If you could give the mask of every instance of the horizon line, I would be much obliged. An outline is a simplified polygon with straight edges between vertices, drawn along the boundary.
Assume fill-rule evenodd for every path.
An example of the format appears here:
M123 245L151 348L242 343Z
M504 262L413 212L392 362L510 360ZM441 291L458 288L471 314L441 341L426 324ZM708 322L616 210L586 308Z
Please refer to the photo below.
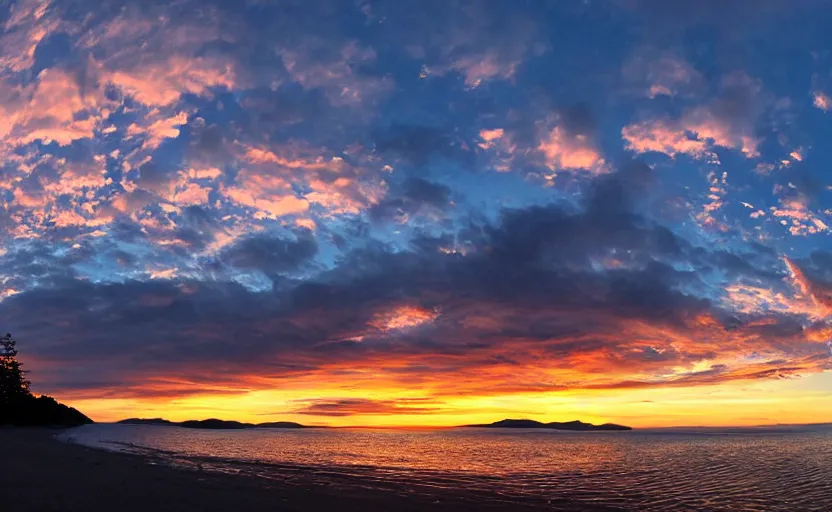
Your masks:
M308 428L355 429L387 429L410 430L447 429L473 427L480 425L487 425L491 423L481 423L446 425L342 425L306 424L288 420L273 420L256 423L254 422L216 418L192 419L179 421L167 420L163 418L148 418L135 417L112 421L95 421L95 423L108 424L117 424L128 419L152 420L159 419L175 423L181 423L185 421L196 421L215 420L231 422L246 423L254 425L278 422L296 423ZM807 423L768 423L749 425L680 425L658 426L646 426L634 427L617 423L618 425L627 426L633 430L664 429L721 429L747 429L781 427L803 427L832 425L832 421L823 421ZM500 420L494 422L510 419L537 421L541 423L567 423L580 420L556 421L542 421L529 418L504 418ZM614 422L605 422L597 425L609 424Z

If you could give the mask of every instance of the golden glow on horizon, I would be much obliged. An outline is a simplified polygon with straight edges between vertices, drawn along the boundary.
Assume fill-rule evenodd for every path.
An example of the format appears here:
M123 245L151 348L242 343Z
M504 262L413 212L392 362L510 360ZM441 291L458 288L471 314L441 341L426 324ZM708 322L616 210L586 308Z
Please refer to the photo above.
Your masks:
M595 423L614 422L639 428L670 426L745 426L767 424L832 422L832 410L828 406L832 397L832 371L811 375L803 379L746 381L685 388L655 388L620 390L569 391L542 393L517 393L487 396L456 396L426 397L405 389L342 389L337 387L316 389L261 390L235 394L208 394L166 399L91 399L66 397L66 403L78 408L97 421L107 422L132 417L161 417L174 421L215 417L256 423L279 420L292 421L310 425L395 427L448 426L490 422L505 418L528 418L544 421L566 421L578 419ZM343 400L401 401L403 405L392 412L335 416L300 414L303 402L332 401L334 397ZM419 412L407 414L407 407L415 407Z

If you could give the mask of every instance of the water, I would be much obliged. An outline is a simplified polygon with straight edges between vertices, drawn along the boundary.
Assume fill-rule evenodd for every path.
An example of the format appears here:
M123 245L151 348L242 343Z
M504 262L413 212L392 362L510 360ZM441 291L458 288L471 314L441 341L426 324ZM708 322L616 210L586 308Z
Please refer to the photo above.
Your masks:
M727 511L832 511L832 426L726 430L710 429L580 433L533 430L461 429L414 430L335 429L284 430L274 429L220 431L194 430L171 427L98 424L73 429L62 434L62 439L104 449L151 453L167 463L198 467L208 470L239 472L290 483L318 479L330 485L358 485L418 493L440 492L444 489L463 489L499 497L502 502L569 499L635 511L690 510Z

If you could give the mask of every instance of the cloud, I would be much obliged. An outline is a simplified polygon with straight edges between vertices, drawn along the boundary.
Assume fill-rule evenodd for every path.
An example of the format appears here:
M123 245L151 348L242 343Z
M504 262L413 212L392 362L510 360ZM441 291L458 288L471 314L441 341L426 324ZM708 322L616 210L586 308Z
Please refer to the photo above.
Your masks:
M314 416L326 416L333 417L364 415L415 414L427 414L441 411L440 404L433 401L422 399L377 400L357 398L339 398L335 399L321 399L301 401L302 407L292 410L293 413Z
M827 94L821 91L815 91L813 94L813 105L817 108L824 111L828 111L832 106L832 101Z
M81 3L16 1L5 9L0 29L0 314L20 338L42 389L85 399L125 396L145 400L281 389L294 399L310 388L333 398L290 402L299 414L345 415L442 412L444 394L493 395L512 393L709 385L740 380L791 377L829 369L828 266L820 252L829 225L821 128L804 124L805 110L787 100L807 94L770 69L810 77L812 101L822 100L824 55L784 64L783 55L809 54L804 38L762 59L743 41L760 40L760 22L786 22L795 16L769 4L753 12L754 24L727 31L748 5L732 6L722 21L714 4L647 8L640 2L571 6L469 1L284 3L207 1ZM621 159L628 153L670 155L675 172ZM418 388L430 403L386 398ZM634 37L587 39L583 30ZM661 19L646 32L642 19Z
M829 366L829 348L818 340L818 322L826 322L827 316L794 307L797 302L729 287L726 301L715 301L689 292L705 287L718 297L724 285L707 279L715 271L738 282L764 279L773 288L781 277L756 270L759 263L749 255L731 257L685 242L671 231L632 211L652 177L648 166L633 164L601 178L578 211L557 204L503 211L498 221L455 233L455 238L472 249L465 254L444 252L448 238L427 236L404 251L372 246L355 248L330 269L302 280L275 278L269 291L252 291L228 281L200 282L176 276L168 266L152 270L168 279L102 284L74 280L9 296L0 305L0 313L14 320L10 328L32 342L28 349L38 359L58 359L85 368L84 378L108 381L119 371L125 385L138 389L148 377L185 380L194 390L203 382L239 389L274 385L272 379L339 379L341 383L362 387L364 371L372 373L375 384L397 388L415 385L440 397L452 380L455 393L487 394L568 389L613 389L671 385L702 385L741 379L761 379L820 371ZM292 273L311 261L319 249L311 231L301 230L293 238L245 237L224 249L221 258L228 266L274 275ZM42 384L72 390L75 376L59 372ZM307 413L358 411L343 404L308 407ZM804 284L813 296L819 305L827 299L818 284ZM796 282L808 283L807 277L792 270ZM228 335L234 339L234 350L228 353ZM7 268L23 269L28 259ZM96 365L83 361L94 353ZM120 344L108 343L117 332ZM223 372L214 373L221 359Z
M441 217L447 209L451 207L451 189L444 185L428 181L418 177L410 177L405 180L400 189L388 193L387 197L370 208L369 213L370 218L377 221L392 220L401 223L414 221L416 216L422 216L432 220Z
M280 177L266 176L247 171L243 171L238 174L235 185L222 190L223 194L231 200L241 205L249 207L261 212L273 218L306 212L309 207L309 202L302 198L298 198L293 191L289 182Z
M546 166L553 170L586 170L597 174L607 170L605 161L598 150L594 141L595 123L594 118L585 105L578 105L571 108L562 110L555 118L556 125L550 130L546 130L537 148L541 152Z
M543 51L544 45L538 38L537 23L528 13L517 9L507 9L505 5L497 3L488 5L475 3L449 4L435 0L418 6L403 6L385 3L374 6L375 17L385 20L384 27L387 37L402 40L402 46L406 48L410 56L422 64L421 71L422 78L458 73L467 88L474 89L488 82L511 80L529 55Z
M714 146L738 150L747 158L758 158L760 140L756 133L756 122L766 102L758 82L741 73L733 73L722 78L719 95L708 104L689 108L677 119L664 117L634 123L624 127L621 133L628 149L637 153L658 152L674 157L678 154L686 154L694 158L714 158Z
M26 87L14 87L6 83L4 97L0 99L0 107L3 111L5 119L4 128L0 128L0 136L6 144L14 146L25 145L35 141L41 141L47 144L53 142L62 146L70 145L75 140L92 138L100 119L97 109L104 99L91 94L84 95L72 75L60 70L44 70L38 76L36 81Z
M19 72L29 68L34 64L35 53L39 44L52 32L60 26L60 21L51 10L51 1L25 0L16 2L9 7L9 14L4 23L2 35L0 35L0 46L5 50L0 58L0 68L14 72Z
M306 88L322 89L333 105L354 105L370 100L375 101L393 87L392 81L389 77L374 75L367 71L376 59L376 52L371 48L363 47L353 41L334 51L329 41L310 37L295 48L277 50L291 78Z
M392 310L383 312L377 314L371 324L377 328L386 331L412 328L435 320L438 315L436 312L430 311L418 307L400 306Z
M678 96L688 97L697 95L704 91L706 85L706 81L702 74L683 58L671 52L663 52L649 47L638 51L626 62L622 70L623 77L634 84L638 89L638 93L651 99L663 96L673 97Z
M303 264L308 262L316 255L318 248L315 239L307 233L299 232L295 240L271 237L257 236L245 238L224 250L221 257L227 264L237 268L258 270L270 275L296 270Z
M538 148L543 155L546 165L553 170L574 170L581 169L600 173L604 167L605 161L587 138L586 135L580 134L571 137L560 127L555 127L541 142Z
M622 129L622 138L626 141L628 149L637 153L645 153L654 152L663 153L673 158L678 154L686 154L698 158L704 158L708 153L706 142L680 128L674 121L665 119L637 123L626 126Z

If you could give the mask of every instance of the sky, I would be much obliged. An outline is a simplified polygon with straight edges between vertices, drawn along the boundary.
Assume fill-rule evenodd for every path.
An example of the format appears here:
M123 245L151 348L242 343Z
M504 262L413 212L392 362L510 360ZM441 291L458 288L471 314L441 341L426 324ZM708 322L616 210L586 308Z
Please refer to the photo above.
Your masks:
M601 0L550 2L527 0L285 0L24 0L0 2L0 328L13 333L35 391L50 394L103 422L129 417L206 418L377 426L452 425L515 418L616 422L634 426L771 424L832 421L832 175L832 51L830 2Z

